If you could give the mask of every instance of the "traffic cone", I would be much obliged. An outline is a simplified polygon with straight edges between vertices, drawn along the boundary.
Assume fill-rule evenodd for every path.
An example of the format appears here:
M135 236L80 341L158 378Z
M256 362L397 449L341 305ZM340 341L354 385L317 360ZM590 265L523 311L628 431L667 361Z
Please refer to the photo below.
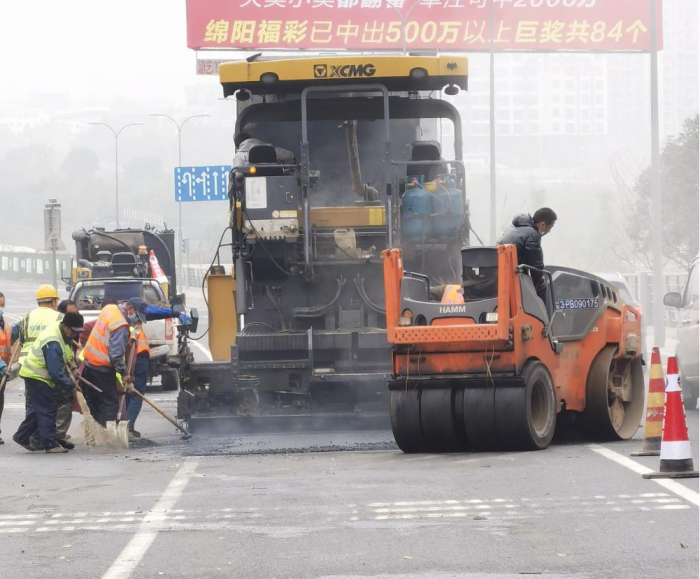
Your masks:
M631 453L631 456L659 456L661 447L663 417L664 417L665 383L659 348L652 349L648 389L646 418L644 428L644 442L641 450Z
M675 357L669 357L668 361L666 383L666 398L663 423L663 433L660 454L660 466L659 471L641 475L646 479L665 478L696 478L700 475L694 468L680 383L677 361Z

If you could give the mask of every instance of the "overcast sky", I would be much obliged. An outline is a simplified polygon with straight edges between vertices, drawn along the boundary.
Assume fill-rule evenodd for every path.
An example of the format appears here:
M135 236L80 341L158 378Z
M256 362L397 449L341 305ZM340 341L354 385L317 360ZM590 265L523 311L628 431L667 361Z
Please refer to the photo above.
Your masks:
M195 53L186 48L185 0L1 0L0 5L0 76L5 96L15 99L25 94L72 90L86 95L112 87L121 93L141 89L158 89L195 82Z

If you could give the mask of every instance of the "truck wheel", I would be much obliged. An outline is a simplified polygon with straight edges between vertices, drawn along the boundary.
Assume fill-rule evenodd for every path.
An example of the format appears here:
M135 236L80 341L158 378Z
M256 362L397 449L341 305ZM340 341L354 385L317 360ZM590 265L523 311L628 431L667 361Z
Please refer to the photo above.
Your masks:
M528 361L524 366L522 372L524 387L496 387L496 420L499 436L506 450L542 450L548 447L554 435L557 415L555 389L549 372L544 364L538 361Z
M175 370L169 370L161 372L161 385L163 391L173 391L178 390L179 386L179 373Z

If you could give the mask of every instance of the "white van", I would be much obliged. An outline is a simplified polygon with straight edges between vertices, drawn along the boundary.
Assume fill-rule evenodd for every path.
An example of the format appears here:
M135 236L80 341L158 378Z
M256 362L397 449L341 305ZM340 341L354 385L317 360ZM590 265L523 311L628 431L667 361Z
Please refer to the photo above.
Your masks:
M678 328L678 342L676 354L678 359L684 403L687 409L696 409L699 392L699 341L698 334L700 329L699 324L700 290L700 268L699 259L697 256L693 262L683 294L674 292L664 295L664 305L680 308L680 324Z

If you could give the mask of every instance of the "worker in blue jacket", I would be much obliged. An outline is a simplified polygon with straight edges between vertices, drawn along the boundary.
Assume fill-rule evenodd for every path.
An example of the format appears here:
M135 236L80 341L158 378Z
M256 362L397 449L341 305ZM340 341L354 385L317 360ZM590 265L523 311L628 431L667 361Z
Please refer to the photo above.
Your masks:
M142 329L137 327L133 329L137 344L137 355L134 373L134 388L144 395L149 376L149 367L150 351L145 334ZM181 324L186 326L192 323L192 319L184 313L178 313L170 308L151 305L146 305L144 310L146 321L174 318L178 318ZM128 392L126 402L126 408L129 425L129 432L130 440L141 438L141 433L135 429L135 423L141 411L143 402L139 395Z

